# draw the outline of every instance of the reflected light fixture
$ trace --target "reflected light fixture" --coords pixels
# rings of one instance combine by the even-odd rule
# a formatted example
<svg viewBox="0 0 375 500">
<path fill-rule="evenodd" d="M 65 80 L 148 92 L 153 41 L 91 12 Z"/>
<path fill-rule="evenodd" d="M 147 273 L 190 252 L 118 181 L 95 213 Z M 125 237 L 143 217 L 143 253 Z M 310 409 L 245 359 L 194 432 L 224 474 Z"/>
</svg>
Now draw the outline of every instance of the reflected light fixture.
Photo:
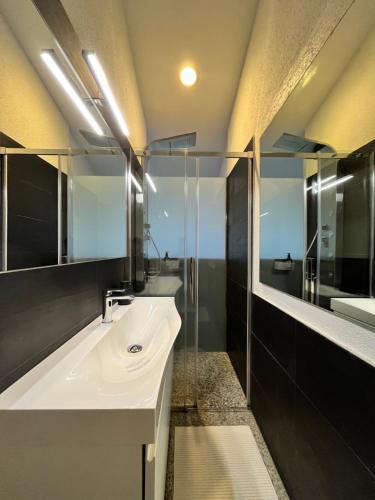
<svg viewBox="0 0 375 500">
<path fill-rule="evenodd" d="M 146 172 L 145 175 L 148 182 L 150 186 L 155 193 L 157 193 L 157 190 L 155 184 L 152 179 L 150 175 Z"/>
<path fill-rule="evenodd" d="M 167 211 L 165 210 L 164 209 L 164 214 L 167 219 L 169 216 Z"/>
<path fill-rule="evenodd" d="M 87 107 L 86 105 L 73 86 L 60 67 L 54 55 L 54 52 L 50 50 L 45 50 L 41 52 L 41 57 L 51 72 L 64 90 L 68 95 L 96 134 L 101 135 L 105 135 L 102 129 Z"/>
<path fill-rule="evenodd" d="M 95 53 L 90 51 L 84 51 L 84 56 L 99 87 L 110 107 L 121 131 L 125 136 L 129 136 L 129 131 L 125 121 L 111 89 L 107 78 L 105 73 Z"/>
<path fill-rule="evenodd" d="M 321 183 L 320 188 L 317 183 L 314 187 L 313 193 L 316 194 L 319 192 L 321 192 L 351 180 L 354 176 L 355 175 L 347 175 L 343 177 L 338 179 L 335 177 L 337 176 L 332 176 L 325 179 Z M 330 183 L 326 181 L 331 180 L 332 180 Z M 333 180 L 332 179 L 334 178 L 337 180 Z M 321 185 L 324 184 L 323 186 Z"/>
<path fill-rule="evenodd" d="M 322 185 L 336 178 L 336 175 L 333 175 L 326 178 L 321 181 L 321 185 Z M 318 183 L 317 182 L 313 182 L 313 184 L 307 188 L 306 187 L 306 192 L 312 190 L 314 186 L 314 191 L 316 191 Z"/>
<path fill-rule="evenodd" d="M 142 188 L 141 186 L 135 177 L 132 173 L 130 173 L 131 179 L 136 188 L 139 192 L 140 193 L 142 193 Z"/>
<path fill-rule="evenodd" d="M 191 66 L 186 66 L 181 70 L 180 75 L 180 79 L 183 85 L 188 86 L 188 87 L 192 86 L 196 83 L 197 79 L 197 74 L 194 68 L 190 67 Z"/>
<path fill-rule="evenodd" d="M 354 177 L 353 175 L 347 175 L 328 184 L 327 184 L 320 188 L 320 191 L 323 191 L 335 186 L 343 183 L 346 182 Z"/>
</svg>

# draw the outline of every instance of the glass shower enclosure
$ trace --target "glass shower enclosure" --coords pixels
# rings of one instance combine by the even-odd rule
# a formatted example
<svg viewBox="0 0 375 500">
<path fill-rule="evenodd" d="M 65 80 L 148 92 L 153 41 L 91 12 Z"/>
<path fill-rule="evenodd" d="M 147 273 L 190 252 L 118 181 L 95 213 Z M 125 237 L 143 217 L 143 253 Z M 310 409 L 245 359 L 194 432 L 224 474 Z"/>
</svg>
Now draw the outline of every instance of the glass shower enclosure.
<svg viewBox="0 0 375 500">
<path fill-rule="evenodd" d="M 144 232 L 145 273 L 146 279 L 145 293 L 156 296 L 174 296 L 177 308 L 182 319 L 182 326 L 175 344 L 174 363 L 174 387 L 172 397 L 172 407 L 210 407 L 219 405 L 225 388 L 220 384 L 221 371 L 227 361 L 226 346 L 226 179 L 223 156 L 188 152 L 187 150 L 175 150 L 158 155 L 157 151 L 143 158 L 145 175 L 144 188 L 145 225 Z M 236 390 L 240 391 L 242 399 L 246 405 L 246 399 L 239 386 Z"/>
</svg>

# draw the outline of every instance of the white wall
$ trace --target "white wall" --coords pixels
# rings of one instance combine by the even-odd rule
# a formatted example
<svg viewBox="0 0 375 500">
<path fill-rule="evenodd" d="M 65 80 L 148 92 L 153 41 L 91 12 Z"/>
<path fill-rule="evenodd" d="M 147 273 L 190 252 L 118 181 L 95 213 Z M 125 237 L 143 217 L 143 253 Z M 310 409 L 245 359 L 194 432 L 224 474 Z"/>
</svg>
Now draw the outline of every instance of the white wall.
<svg viewBox="0 0 375 500">
<path fill-rule="evenodd" d="M 153 177 L 158 193 L 153 193 L 150 189 L 148 196 L 148 221 L 151 225 L 151 233 L 157 245 L 162 256 L 168 251 L 170 257 L 177 257 L 182 258 L 184 254 L 184 211 L 185 207 L 184 192 L 184 177 Z M 225 259 L 226 203 L 226 178 L 200 178 L 199 183 L 199 258 Z M 196 228 L 196 181 L 189 178 L 188 189 L 188 224 L 187 239 L 188 243 L 187 252 L 188 256 L 195 256 Z M 156 257 L 155 252 L 150 248 L 149 257 Z"/>
<path fill-rule="evenodd" d="M 263 259 L 278 259 L 285 258 L 289 252 L 293 260 L 299 260 L 303 259 L 304 251 L 304 180 L 292 178 L 261 178 L 260 184 L 261 190 L 260 219 L 260 257 Z"/>
<path fill-rule="evenodd" d="M 375 26 L 374 26 L 360 48 L 344 71 L 331 91 L 313 117 L 306 129 L 306 136 L 331 145 L 339 152 L 352 151 L 375 139 L 375 101 L 374 97 L 375 81 L 375 67 L 373 63 L 375 59 Z"/>
<path fill-rule="evenodd" d="M 73 260 L 84 260 L 100 258 L 114 258 L 126 256 L 126 212 L 124 179 L 116 176 L 107 176 L 103 177 L 83 175 L 74 177 L 73 185 L 72 238 L 72 254 Z"/>
<path fill-rule="evenodd" d="M 35 148 L 63 148 L 69 146 L 69 129 L 63 117 L 40 78 L 29 61 L 2 15 L 0 15 L 0 130 L 24 146 Z"/>
</svg>

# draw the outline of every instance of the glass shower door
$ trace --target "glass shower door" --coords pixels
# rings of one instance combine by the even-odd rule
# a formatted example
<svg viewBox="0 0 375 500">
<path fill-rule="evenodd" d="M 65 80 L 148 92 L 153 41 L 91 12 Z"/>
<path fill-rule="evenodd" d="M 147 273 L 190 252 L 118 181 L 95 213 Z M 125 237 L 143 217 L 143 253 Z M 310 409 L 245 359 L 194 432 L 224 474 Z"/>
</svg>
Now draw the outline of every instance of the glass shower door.
<svg viewBox="0 0 375 500">
<path fill-rule="evenodd" d="M 146 158 L 145 165 L 146 176 L 145 195 L 145 258 L 147 279 L 146 292 L 155 296 L 174 296 L 177 308 L 182 319 L 182 328 L 175 343 L 174 358 L 174 383 L 171 406 L 182 407 L 216 408 L 246 406 L 247 401 L 233 368 L 227 352 L 226 295 L 226 177 L 222 170 L 222 157 L 191 157 L 171 152 L 170 156 L 153 156 Z"/>
<path fill-rule="evenodd" d="M 197 330 L 196 325 L 197 269 L 196 238 L 197 216 L 196 190 L 197 186 L 196 164 L 194 159 L 183 156 L 153 156 L 145 159 L 145 228 L 144 232 L 146 281 L 145 294 L 156 296 L 175 296 L 176 305 L 182 320 L 181 330 L 175 343 L 174 362 L 174 384 L 172 398 L 172 406 L 181 407 L 195 406 L 197 397 L 195 380 L 196 360 L 195 351 Z"/>
</svg>

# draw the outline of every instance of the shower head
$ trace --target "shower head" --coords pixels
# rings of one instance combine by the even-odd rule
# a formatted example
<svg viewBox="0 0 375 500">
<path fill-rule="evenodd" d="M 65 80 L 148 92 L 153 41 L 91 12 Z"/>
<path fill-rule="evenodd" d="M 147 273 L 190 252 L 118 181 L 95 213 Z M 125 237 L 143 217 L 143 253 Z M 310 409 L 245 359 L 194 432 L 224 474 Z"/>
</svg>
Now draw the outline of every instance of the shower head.
<svg viewBox="0 0 375 500">
<path fill-rule="evenodd" d="M 197 132 L 192 132 L 194 133 L 183 134 L 169 137 L 165 138 L 157 139 L 148 144 L 145 150 L 155 150 L 170 149 L 168 150 L 177 149 L 184 149 L 191 148 L 196 146 L 196 142 Z"/>
<path fill-rule="evenodd" d="M 276 141 L 272 146 L 280 149 L 295 152 L 313 152 L 315 153 L 319 151 L 322 152 L 337 152 L 330 145 L 319 142 L 308 138 L 287 133 L 283 133 Z"/>
</svg>

